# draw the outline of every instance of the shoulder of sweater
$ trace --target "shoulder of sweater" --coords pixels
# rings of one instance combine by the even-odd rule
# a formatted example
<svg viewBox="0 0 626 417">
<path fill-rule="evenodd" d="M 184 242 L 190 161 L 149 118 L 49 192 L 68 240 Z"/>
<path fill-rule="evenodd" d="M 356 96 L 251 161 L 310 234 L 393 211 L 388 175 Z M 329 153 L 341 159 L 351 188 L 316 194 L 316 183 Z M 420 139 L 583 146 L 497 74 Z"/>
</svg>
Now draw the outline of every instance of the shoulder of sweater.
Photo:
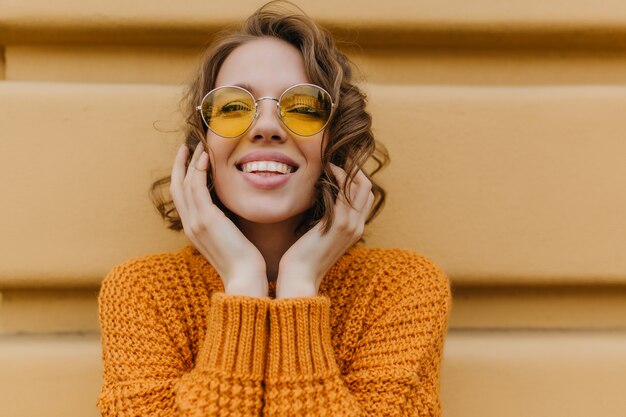
<svg viewBox="0 0 626 417">
<path fill-rule="evenodd" d="M 352 265 L 362 265 L 377 276 L 377 286 L 404 292 L 409 289 L 439 293 L 444 298 L 450 298 L 450 283 L 447 275 L 437 263 L 427 256 L 410 250 L 395 248 L 390 249 L 384 248 L 372 248 L 361 246 L 355 246 L 350 253 L 354 258 Z"/>
<path fill-rule="evenodd" d="M 161 284 L 170 277 L 179 275 L 189 270 L 189 260 L 193 249 L 189 245 L 176 252 L 165 252 L 152 254 L 131 258 L 114 266 L 104 279 L 102 283 L 102 287 L 123 288 L 140 288 L 146 285 L 152 286 Z"/>
</svg>

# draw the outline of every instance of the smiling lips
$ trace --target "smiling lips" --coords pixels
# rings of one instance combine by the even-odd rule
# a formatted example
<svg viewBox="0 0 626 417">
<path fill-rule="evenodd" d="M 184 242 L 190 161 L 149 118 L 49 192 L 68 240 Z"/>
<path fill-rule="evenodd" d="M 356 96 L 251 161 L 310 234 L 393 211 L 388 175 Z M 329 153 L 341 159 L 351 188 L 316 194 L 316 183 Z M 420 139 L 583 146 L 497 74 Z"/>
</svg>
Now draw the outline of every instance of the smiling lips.
<svg viewBox="0 0 626 417">
<path fill-rule="evenodd" d="M 292 176 L 291 174 L 298 170 L 298 165 L 289 157 L 279 152 L 263 151 L 256 151 L 246 155 L 235 165 L 249 184 L 256 188 L 265 189 L 274 189 L 283 186 Z"/>
<path fill-rule="evenodd" d="M 298 165 L 288 156 L 280 152 L 262 150 L 251 152 L 242 157 L 236 164 L 236 166 L 241 172 L 258 174 L 265 173 L 271 175 L 284 175 L 294 172 L 298 169 Z"/>
<path fill-rule="evenodd" d="M 272 175 L 287 174 L 292 172 L 293 167 L 284 163 L 280 162 L 272 161 L 254 161 L 241 164 L 241 169 L 243 172 L 250 173 Z"/>
</svg>

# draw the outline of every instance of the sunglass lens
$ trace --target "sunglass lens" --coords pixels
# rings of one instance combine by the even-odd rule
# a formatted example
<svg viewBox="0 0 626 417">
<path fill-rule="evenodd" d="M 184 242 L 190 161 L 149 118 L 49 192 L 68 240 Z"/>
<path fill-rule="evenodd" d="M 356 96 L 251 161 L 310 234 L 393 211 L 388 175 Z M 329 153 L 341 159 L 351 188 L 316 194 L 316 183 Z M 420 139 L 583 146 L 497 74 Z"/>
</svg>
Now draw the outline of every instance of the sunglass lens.
<svg viewBox="0 0 626 417">
<path fill-rule="evenodd" d="M 254 98 L 244 90 L 234 87 L 219 88 L 207 95 L 202 103 L 202 114 L 205 121 L 209 128 L 218 135 L 226 137 L 235 137 L 244 133 L 253 121 L 255 109 L 255 105 Z"/>
<path fill-rule="evenodd" d="M 320 132 L 326 125 L 329 119 L 332 108 L 332 101 L 328 93 L 317 86 L 304 85 L 295 86 L 288 90 L 282 95 L 280 103 L 280 114 L 286 126 L 296 134 L 304 136 L 309 136 Z"/>
</svg>

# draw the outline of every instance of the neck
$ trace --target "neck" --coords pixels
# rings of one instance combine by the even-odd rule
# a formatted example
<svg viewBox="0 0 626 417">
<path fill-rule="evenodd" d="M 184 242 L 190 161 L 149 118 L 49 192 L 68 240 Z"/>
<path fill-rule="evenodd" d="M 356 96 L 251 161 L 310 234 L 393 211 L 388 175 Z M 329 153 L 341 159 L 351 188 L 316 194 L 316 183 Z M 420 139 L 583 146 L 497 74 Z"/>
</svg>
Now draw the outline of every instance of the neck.
<svg viewBox="0 0 626 417">
<path fill-rule="evenodd" d="M 275 281 L 277 277 L 278 273 L 279 262 L 284 254 L 297 240 L 300 236 L 295 231 L 297 226 L 302 220 L 302 216 L 295 216 L 295 217 L 279 223 L 265 224 L 250 222 L 244 219 L 238 219 L 237 225 L 242 232 L 250 242 L 256 246 L 265 260 L 268 281 Z"/>
</svg>

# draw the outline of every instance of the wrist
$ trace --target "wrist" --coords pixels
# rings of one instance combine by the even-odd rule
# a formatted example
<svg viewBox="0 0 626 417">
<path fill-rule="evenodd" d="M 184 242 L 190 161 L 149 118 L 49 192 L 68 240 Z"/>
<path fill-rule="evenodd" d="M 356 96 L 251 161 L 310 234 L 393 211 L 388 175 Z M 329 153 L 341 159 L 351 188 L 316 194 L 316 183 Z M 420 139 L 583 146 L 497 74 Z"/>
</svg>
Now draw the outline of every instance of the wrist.
<svg viewBox="0 0 626 417">
<path fill-rule="evenodd" d="M 317 295 L 317 287 L 315 284 L 315 280 L 311 279 L 305 279 L 301 276 L 293 276 L 295 275 L 288 276 L 279 274 L 276 287 L 276 299 L 287 298 L 313 297 Z"/>
<path fill-rule="evenodd" d="M 268 284 L 266 278 L 258 278 L 254 280 L 247 279 L 245 280 L 241 279 L 229 280 L 227 284 L 224 285 L 226 295 L 255 297 L 259 298 L 268 297 Z"/>
</svg>

